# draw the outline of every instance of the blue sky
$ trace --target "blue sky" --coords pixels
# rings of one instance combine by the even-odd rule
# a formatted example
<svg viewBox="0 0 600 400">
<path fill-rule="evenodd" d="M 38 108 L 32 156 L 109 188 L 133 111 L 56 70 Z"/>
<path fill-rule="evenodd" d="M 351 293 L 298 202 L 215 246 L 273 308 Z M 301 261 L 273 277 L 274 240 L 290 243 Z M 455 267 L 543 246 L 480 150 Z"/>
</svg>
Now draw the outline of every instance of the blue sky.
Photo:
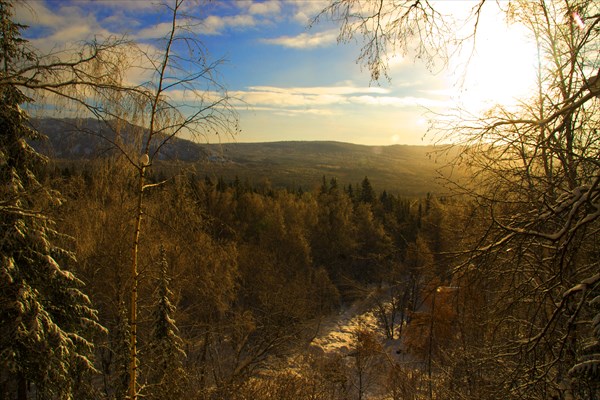
<svg viewBox="0 0 600 400">
<path fill-rule="evenodd" d="M 232 96 L 241 100 L 237 105 L 242 132 L 234 140 L 241 142 L 292 140 L 332 140 L 373 145 L 428 143 L 433 137 L 423 137 L 427 128 L 427 108 L 442 113 L 456 105 L 457 93 L 465 93 L 464 87 L 458 88 L 455 75 L 447 71 L 433 74 L 410 57 L 396 57 L 390 65 L 391 81 L 371 82 L 369 72 L 356 63 L 361 43 L 337 44 L 338 27 L 326 21 L 308 29 L 309 20 L 328 3 L 316 0 L 300 1 L 233 1 L 217 0 L 210 3 L 192 2 L 186 6 L 203 22 L 196 28 L 211 57 L 228 60 L 219 69 L 223 82 Z M 169 16 L 152 2 L 140 0 L 68 1 L 47 1 L 35 0 L 17 8 L 17 18 L 31 27 L 25 34 L 42 51 L 49 51 L 71 42 L 112 35 L 124 35 L 142 42 L 147 41 L 164 31 Z M 494 38 L 500 37 L 500 17 L 490 14 L 488 26 L 499 26 L 490 30 L 487 48 L 493 50 L 488 56 L 482 48 L 482 62 L 471 75 L 480 76 L 479 81 L 489 81 L 486 73 L 494 73 L 494 69 L 510 67 L 496 60 L 486 66 L 485 57 L 502 57 Z M 505 34 L 501 40 L 511 51 L 516 47 Z M 479 87 L 475 81 L 471 93 L 483 93 L 490 88 Z M 495 80 L 497 94 L 507 86 Z M 453 2 L 457 6 L 472 6 L 469 2 Z M 471 102 L 482 103 L 484 99 L 470 98 Z"/>
</svg>

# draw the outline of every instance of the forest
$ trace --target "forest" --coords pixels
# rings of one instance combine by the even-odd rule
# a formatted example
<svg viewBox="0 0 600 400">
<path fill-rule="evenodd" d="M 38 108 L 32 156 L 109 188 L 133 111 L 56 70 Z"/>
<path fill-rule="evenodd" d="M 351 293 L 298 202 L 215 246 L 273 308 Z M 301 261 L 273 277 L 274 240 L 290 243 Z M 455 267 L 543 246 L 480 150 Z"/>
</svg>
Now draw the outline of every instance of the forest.
<svg viewBox="0 0 600 400">
<path fill-rule="evenodd" d="M 183 0 L 171 1 L 172 27 L 157 53 L 118 37 L 79 45 L 75 53 L 43 55 L 21 37 L 26 28 L 13 20 L 13 2 L 0 0 L 0 326 L 0 400 L 55 399 L 432 399 L 598 399 L 600 395 L 600 281 L 598 229 L 600 225 L 599 66 L 600 5 L 593 1 L 510 1 L 506 18 L 529 29 L 539 48 L 538 92 L 515 108 L 500 105 L 477 116 L 454 110 L 431 127 L 443 138 L 453 137 L 451 150 L 439 149 L 447 164 L 463 172 L 444 175 L 446 192 L 407 198 L 372 184 L 367 174 L 360 182 L 343 182 L 331 173 L 311 187 L 274 188 L 268 181 L 215 178 L 178 164 L 167 169 L 158 160 L 166 146 L 185 132 L 201 139 L 210 134 L 236 134 L 239 129 L 236 111 L 214 71 L 220 64 L 209 59 L 190 26 L 178 24 Z M 317 17 L 338 23 L 341 41 L 363 38 L 366 43 L 358 57 L 375 79 L 385 79 L 389 48 L 414 51 L 424 60 L 445 56 L 451 39 L 436 2 L 407 0 L 402 2 L 337 0 L 330 3 Z M 81 134 L 100 136 L 113 150 L 90 160 L 67 161 L 44 156 L 32 146 L 44 136 L 31 125 L 31 108 L 39 102 L 52 102 L 82 118 L 96 118 L 97 129 L 81 125 Z M 317 344 L 325 330 L 362 303 L 358 323 L 343 332 L 349 344 L 334 351 Z M 123 60 L 133 52 L 153 62 L 153 80 L 143 85 L 128 85 Z M 196 99 L 193 107 L 182 107 L 171 95 L 180 88 Z M 483 0 L 473 3 L 473 35 Z"/>
</svg>

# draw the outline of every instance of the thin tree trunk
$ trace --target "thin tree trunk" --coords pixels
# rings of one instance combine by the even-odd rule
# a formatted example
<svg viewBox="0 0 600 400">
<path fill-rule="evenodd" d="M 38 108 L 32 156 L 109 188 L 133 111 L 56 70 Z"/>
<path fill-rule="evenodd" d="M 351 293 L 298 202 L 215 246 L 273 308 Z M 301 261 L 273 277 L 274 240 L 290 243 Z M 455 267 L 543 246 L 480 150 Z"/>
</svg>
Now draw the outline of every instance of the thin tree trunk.
<svg viewBox="0 0 600 400">
<path fill-rule="evenodd" d="M 136 216 L 132 252 L 132 257 L 131 274 L 132 278 L 131 299 L 130 342 L 130 365 L 129 400 L 137 400 L 137 326 L 138 272 L 138 255 L 139 241 L 143 212 L 142 208 L 143 202 L 143 195 L 145 171 L 145 166 L 142 165 L 139 171 Z"/>
</svg>

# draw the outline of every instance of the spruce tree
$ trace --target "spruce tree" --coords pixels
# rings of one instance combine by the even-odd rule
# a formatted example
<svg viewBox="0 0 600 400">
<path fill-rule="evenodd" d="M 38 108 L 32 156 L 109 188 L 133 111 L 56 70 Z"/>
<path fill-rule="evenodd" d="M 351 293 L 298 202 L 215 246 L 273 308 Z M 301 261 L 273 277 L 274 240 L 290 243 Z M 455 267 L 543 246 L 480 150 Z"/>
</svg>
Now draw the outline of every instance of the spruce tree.
<svg viewBox="0 0 600 400">
<path fill-rule="evenodd" d="M 176 308 L 172 301 L 173 294 L 169 288 L 170 280 L 168 276 L 168 266 L 165 249 L 161 245 L 160 254 L 161 258 L 160 271 L 156 292 L 156 301 L 153 308 L 153 328 L 149 346 L 149 359 L 147 363 L 150 367 L 149 382 L 150 393 L 147 397 L 153 399 L 178 398 L 182 397 L 182 386 L 185 380 L 185 375 L 182 362 L 186 355 L 183 349 L 183 342 L 179 335 L 179 331 L 173 318 Z"/>
<path fill-rule="evenodd" d="M 373 204 L 376 198 L 375 192 L 368 178 L 369 177 L 365 177 L 361 183 L 360 190 L 359 201 L 364 203 Z"/>
<path fill-rule="evenodd" d="M 88 335 L 94 330 L 102 329 L 88 298 L 81 290 L 82 282 L 58 263 L 73 263 L 73 255 L 56 244 L 60 238 L 52 220 L 44 212 L 44 207 L 61 202 L 57 194 L 43 186 L 37 177 L 47 160 L 29 145 L 29 141 L 41 139 L 41 135 L 29 125 L 28 114 L 19 106 L 31 100 L 5 77 L 14 76 L 20 62 L 36 60 L 35 54 L 27 50 L 25 41 L 19 35 L 24 26 L 12 22 L 12 4 L 0 0 L 0 128 L 0 397 L 23 400 L 30 396 L 38 398 L 83 398 L 85 375 L 94 370 L 91 358 L 93 347 Z"/>
<path fill-rule="evenodd" d="M 111 377 L 110 384 L 106 391 L 110 398 L 119 399 L 125 399 L 129 388 L 129 371 L 130 355 L 131 351 L 129 334 L 130 330 L 130 326 L 128 316 L 128 311 L 124 301 L 120 300 L 119 304 L 118 317 L 116 326 L 110 330 L 110 342 L 111 360 L 114 360 L 112 369 L 109 373 Z"/>
</svg>

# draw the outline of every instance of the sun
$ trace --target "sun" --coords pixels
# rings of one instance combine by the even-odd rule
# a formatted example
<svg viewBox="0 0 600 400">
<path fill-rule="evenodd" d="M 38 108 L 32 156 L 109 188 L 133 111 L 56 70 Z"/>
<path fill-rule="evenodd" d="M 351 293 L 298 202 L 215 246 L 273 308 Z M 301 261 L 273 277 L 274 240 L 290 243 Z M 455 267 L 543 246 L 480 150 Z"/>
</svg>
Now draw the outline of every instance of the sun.
<svg viewBox="0 0 600 400">
<path fill-rule="evenodd" d="M 456 89 L 456 98 L 461 107 L 474 112 L 488 109 L 494 105 L 513 106 L 533 93 L 535 86 L 538 61 L 538 53 L 536 45 L 529 37 L 524 27 L 514 24 L 508 26 L 499 10 L 489 9 L 482 14 L 480 19 L 474 48 L 464 49 L 461 54 L 455 62 L 451 79 L 453 85 Z"/>
</svg>

